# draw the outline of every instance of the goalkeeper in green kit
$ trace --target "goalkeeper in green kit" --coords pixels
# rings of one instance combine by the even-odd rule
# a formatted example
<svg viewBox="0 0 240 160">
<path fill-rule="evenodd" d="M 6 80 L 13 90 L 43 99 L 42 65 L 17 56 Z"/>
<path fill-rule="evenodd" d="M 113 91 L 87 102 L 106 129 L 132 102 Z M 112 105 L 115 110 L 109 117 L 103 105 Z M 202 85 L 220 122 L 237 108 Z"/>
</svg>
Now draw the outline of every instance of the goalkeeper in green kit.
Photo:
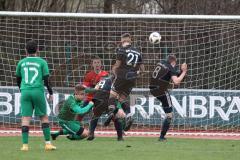
<svg viewBox="0 0 240 160">
<path fill-rule="evenodd" d="M 88 102 L 86 105 L 84 101 L 85 97 L 85 88 L 81 85 L 76 85 L 75 88 L 74 94 L 70 95 L 67 100 L 62 103 L 58 104 L 59 110 L 58 118 L 60 127 L 63 128 L 56 132 L 51 134 L 52 139 L 55 140 L 60 135 L 68 135 L 67 138 L 71 140 L 80 140 L 87 137 L 89 133 L 87 129 L 85 129 L 81 126 L 80 122 L 75 120 L 76 116 L 80 114 L 81 115 L 87 113 L 93 106 L 94 105 L 92 101 Z"/>
<path fill-rule="evenodd" d="M 23 145 L 21 149 L 23 151 L 28 151 L 29 149 L 28 145 L 29 129 L 30 121 L 34 112 L 35 116 L 39 116 L 41 121 L 43 134 L 45 141 L 45 150 L 54 150 L 57 148 L 51 144 L 50 139 L 50 130 L 48 117 L 47 112 L 47 108 L 45 95 L 44 90 L 44 85 L 46 86 L 50 95 L 49 97 L 52 101 L 52 97 L 53 91 L 49 84 L 48 79 L 49 75 L 49 71 L 47 62 L 43 59 L 37 56 L 37 50 L 38 52 L 37 43 L 33 40 L 27 41 L 26 49 L 27 57 L 19 61 L 16 70 L 16 76 L 18 87 L 20 88 L 21 96 L 20 103 L 22 127 L 21 126 L 22 132 L 22 141 Z"/>
</svg>

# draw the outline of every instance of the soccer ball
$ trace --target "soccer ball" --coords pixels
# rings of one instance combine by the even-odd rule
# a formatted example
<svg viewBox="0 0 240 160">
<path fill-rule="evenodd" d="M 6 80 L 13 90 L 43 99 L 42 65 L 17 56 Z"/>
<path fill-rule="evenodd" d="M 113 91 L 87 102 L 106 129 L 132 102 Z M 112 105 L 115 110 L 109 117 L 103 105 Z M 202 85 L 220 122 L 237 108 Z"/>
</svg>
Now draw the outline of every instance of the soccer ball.
<svg viewBox="0 0 240 160">
<path fill-rule="evenodd" d="M 149 39 L 150 43 L 155 44 L 156 44 L 160 43 L 161 39 L 161 35 L 157 32 L 152 32 L 149 37 Z"/>
</svg>

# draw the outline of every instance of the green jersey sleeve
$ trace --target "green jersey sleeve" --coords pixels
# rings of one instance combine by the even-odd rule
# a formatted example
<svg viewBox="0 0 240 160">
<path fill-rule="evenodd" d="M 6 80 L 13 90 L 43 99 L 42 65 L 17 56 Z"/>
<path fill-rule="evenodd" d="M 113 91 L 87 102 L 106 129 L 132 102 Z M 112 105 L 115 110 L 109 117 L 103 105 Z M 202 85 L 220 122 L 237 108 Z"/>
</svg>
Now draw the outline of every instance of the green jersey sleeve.
<svg viewBox="0 0 240 160">
<path fill-rule="evenodd" d="M 88 112 L 93 106 L 93 104 L 88 104 L 88 105 L 84 107 L 80 106 L 75 103 L 71 105 L 71 109 L 77 114 L 84 114 Z"/>
<path fill-rule="evenodd" d="M 43 61 L 43 65 L 42 68 L 43 66 L 42 71 L 43 76 L 49 75 L 49 70 L 47 62 L 44 60 Z"/>
<path fill-rule="evenodd" d="M 94 93 L 99 90 L 96 90 L 98 89 L 87 87 L 89 88 L 87 88 L 83 91 L 86 93 Z"/>
</svg>

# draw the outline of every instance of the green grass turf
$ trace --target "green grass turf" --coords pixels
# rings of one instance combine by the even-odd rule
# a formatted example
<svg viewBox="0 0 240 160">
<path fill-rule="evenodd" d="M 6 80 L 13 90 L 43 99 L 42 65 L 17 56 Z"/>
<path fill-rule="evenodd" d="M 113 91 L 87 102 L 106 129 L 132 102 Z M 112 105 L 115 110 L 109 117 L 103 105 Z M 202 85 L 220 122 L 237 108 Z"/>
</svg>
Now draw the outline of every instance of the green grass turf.
<svg viewBox="0 0 240 160">
<path fill-rule="evenodd" d="M 57 151 L 44 151 L 43 137 L 30 137 L 29 141 L 30 150 L 27 152 L 23 152 L 19 150 L 21 146 L 21 137 L 0 137 L 0 159 L 3 160 L 70 160 L 240 160 L 240 141 L 226 140 L 216 140 L 194 139 L 179 139 L 169 138 L 167 142 L 161 142 L 157 141 L 157 138 L 143 138 L 139 137 L 133 138 L 125 138 L 125 141 L 119 142 L 114 138 L 97 138 L 93 141 L 81 140 L 83 141 L 70 141 L 64 137 L 60 137 L 52 143 L 57 146 Z"/>
</svg>

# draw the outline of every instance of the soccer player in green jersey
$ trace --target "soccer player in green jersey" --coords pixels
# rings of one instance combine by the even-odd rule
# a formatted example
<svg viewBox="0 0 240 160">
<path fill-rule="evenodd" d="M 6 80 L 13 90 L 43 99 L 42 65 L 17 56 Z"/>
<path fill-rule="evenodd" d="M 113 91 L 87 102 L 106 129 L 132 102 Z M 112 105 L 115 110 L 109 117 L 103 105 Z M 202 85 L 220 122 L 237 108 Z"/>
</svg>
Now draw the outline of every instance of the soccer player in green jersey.
<svg viewBox="0 0 240 160">
<path fill-rule="evenodd" d="M 82 127 L 80 122 L 76 120 L 75 119 L 77 115 L 82 115 L 88 112 L 93 106 L 94 105 L 92 101 L 88 102 L 87 106 L 84 104 L 85 94 L 85 89 L 86 88 L 81 85 L 76 85 L 74 94 L 70 95 L 67 99 L 62 105 L 58 106 L 59 107 L 59 111 L 58 118 L 60 127 L 63 128 L 56 132 L 51 134 L 53 140 L 57 140 L 55 139 L 60 135 L 69 135 L 66 137 L 72 140 L 79 140 L 87 137 L 89 133 L 87 129 L 85 129 Z"/>
<path fill-rule="evenodd" d="M 29 149 L 28 145 L 29 129 L 30 121 L 32 117 L 34 110 L 35 116 L 39 116 L 41 120 L 43 133 L 45 141 L 45 150 L 54 150 L 57 148 L 51 144 L 50 139 L 50 130 L 48 117 L 47 112 L 47 108 L 45 95 L 44 90 L 44 85 L 46 86 L 50 95 L 49 98 L 52 99 L 52 95 L 53 93 L 52 89 L 49 85 L 48 79 L 49 75 L 49 71 L 47 62 L 43 59 L 37 56 L 37 50 L 38 50 L 36 41 L 31 40 L 27 42 L 26 49 L 27 57 L 19 61 L 17 65 L 16 71 L 17 83 L 20 89 L 21 95 L 20 103 L 21 107 L 22 125 L 22 141 L 23 145 L 21 149 L 23 151 L 28 151 Z"/>
</svg>

